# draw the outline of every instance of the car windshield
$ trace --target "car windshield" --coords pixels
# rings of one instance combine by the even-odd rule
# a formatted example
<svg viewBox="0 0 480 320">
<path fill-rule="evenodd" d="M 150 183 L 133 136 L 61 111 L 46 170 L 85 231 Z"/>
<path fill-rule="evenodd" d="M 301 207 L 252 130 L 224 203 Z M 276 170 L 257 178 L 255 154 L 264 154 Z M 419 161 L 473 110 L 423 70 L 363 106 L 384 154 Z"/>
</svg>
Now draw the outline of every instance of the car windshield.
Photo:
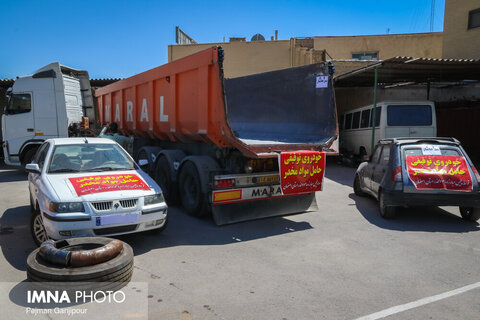
<svg viewBox="0 0 480 320">
<path fill-rule="evenodd" d="M 134 163 L 119 146 L 112 144 L 83 144 L 81 145 L 59 145 L 54 148 L 48 167 L 48 173 L 84 172 L 94 172 L 118 170 L 131 170 L 135 169 Z"/>
</svg>

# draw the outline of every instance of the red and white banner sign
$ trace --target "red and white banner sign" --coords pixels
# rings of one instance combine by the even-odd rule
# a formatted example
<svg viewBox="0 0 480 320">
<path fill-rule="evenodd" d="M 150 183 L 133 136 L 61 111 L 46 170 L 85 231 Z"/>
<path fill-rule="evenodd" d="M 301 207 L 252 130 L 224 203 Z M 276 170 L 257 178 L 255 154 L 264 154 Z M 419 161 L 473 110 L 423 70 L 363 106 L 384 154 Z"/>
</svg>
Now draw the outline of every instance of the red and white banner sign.
<svg viewBox="0 0 480 320">
<path fill-rule="evenodd" d="M 74 188 L 78 196 L 89 194 L 112 191 L 129 190 L 151 190 L 138 175 L 134 174 L 117 175 L 110 175 L 88 176 L 73 178 L 68 178 Z"/>
<path fill-rule="evenodd" d="M 462 191 L 472 191 L 473 187 L 472 180 L 466 161 L 465 157 L 455 156 L 431 155 L 407 155 L 406 162 L 409 177 L 417 189 L 440 189 Z"/>
<path fill-rule="evenodd" d="M 280 181 L 283 194 L 292 194 L 309 193 L 322 190 L 325 167 L 325 152 L 303 151 L 298 151 L 296 152 L 284 152 L 279 155 Z"/>
</svg>

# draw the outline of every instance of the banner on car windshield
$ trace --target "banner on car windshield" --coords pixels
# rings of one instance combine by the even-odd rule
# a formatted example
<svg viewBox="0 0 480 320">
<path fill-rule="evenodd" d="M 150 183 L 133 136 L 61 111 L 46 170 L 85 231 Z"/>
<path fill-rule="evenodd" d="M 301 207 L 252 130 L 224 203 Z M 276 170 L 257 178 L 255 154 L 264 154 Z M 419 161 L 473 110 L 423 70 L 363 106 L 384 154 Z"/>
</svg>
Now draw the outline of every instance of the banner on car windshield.
<svg viewBox="0 0 480 320">
<path fill-rule="evenodd" d="M 406 163 L 409 177 L 417 189 L 440 189 L 460 191 L 472 191 L 473 187 L 472 179 L 465 158 L 458 156 L 434 155 L 406 155 Z"/>
<path fill-rule="evenodd" d="M 323 180 L 325 169 L 325 152 L 303 151 L 298 151 L 296 152 L 282 152 L 279 156 L 279 164 L 281 188 L 283 194 L 290 194 L 309 193 L 322 190 L 323 184 Z"/>
<path fill-rule="evenodd" d="M 116 174 L 114 175 L 109 175 L 87 176 L 75 178 L 68 178 L 74 188 L 78 196 L 95 193 L 125 190 L 151 190 L 137 174 L 126 174 L 122 175 Z"/>
</svg>

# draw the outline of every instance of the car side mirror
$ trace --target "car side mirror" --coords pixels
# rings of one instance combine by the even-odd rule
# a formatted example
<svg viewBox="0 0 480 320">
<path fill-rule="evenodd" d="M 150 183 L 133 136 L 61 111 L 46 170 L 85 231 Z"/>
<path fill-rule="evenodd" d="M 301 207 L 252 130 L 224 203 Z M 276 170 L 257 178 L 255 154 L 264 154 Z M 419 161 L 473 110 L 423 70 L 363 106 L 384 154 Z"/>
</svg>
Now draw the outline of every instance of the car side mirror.
<svg viewBox="0 0 480 320">
<path fill-rule="evenodd" d="M 148 160 L 146 159 L 139 159 L 138 163 L 140 167 L 142 167 L 148 165 Z"/>
<path fill-rule="evenodd" d="M 37 163 L 31 163 L 26 165 L 25 170 L 26 171 L 30 173 L 34 173 L 39 174 L 41 173 L 41 171 Z"/>
<path fill-rule="evenodd" d="M 369 162 L 370 160 L 370 156 L 366 155 L 364 155 L 362 160 L 365 161 Z"/>
</svg>

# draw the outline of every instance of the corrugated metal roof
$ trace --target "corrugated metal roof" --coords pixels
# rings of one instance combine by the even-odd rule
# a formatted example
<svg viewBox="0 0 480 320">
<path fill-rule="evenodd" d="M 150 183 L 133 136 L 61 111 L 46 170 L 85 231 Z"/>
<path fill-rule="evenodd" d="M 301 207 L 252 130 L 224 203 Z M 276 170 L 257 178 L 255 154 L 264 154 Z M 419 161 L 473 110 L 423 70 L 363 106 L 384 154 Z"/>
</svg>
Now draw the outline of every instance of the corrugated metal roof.
<svg viewBox="0 0 480 320">
<path fill-rule="evenodd" d="M 340 87 L 373 86 L 375 68 L 378 68 L 378 83 L 381 85 L 390 85 L 409 82 L 414 83 L 439 82 L 453 82 L 467 80 L 475 80 L 480 81 L 480 59 L 443 59 L 415 57 L 409 57 L 397 56 L 341 75 L 335 77 L 335 86 Z"/>
</svg>

